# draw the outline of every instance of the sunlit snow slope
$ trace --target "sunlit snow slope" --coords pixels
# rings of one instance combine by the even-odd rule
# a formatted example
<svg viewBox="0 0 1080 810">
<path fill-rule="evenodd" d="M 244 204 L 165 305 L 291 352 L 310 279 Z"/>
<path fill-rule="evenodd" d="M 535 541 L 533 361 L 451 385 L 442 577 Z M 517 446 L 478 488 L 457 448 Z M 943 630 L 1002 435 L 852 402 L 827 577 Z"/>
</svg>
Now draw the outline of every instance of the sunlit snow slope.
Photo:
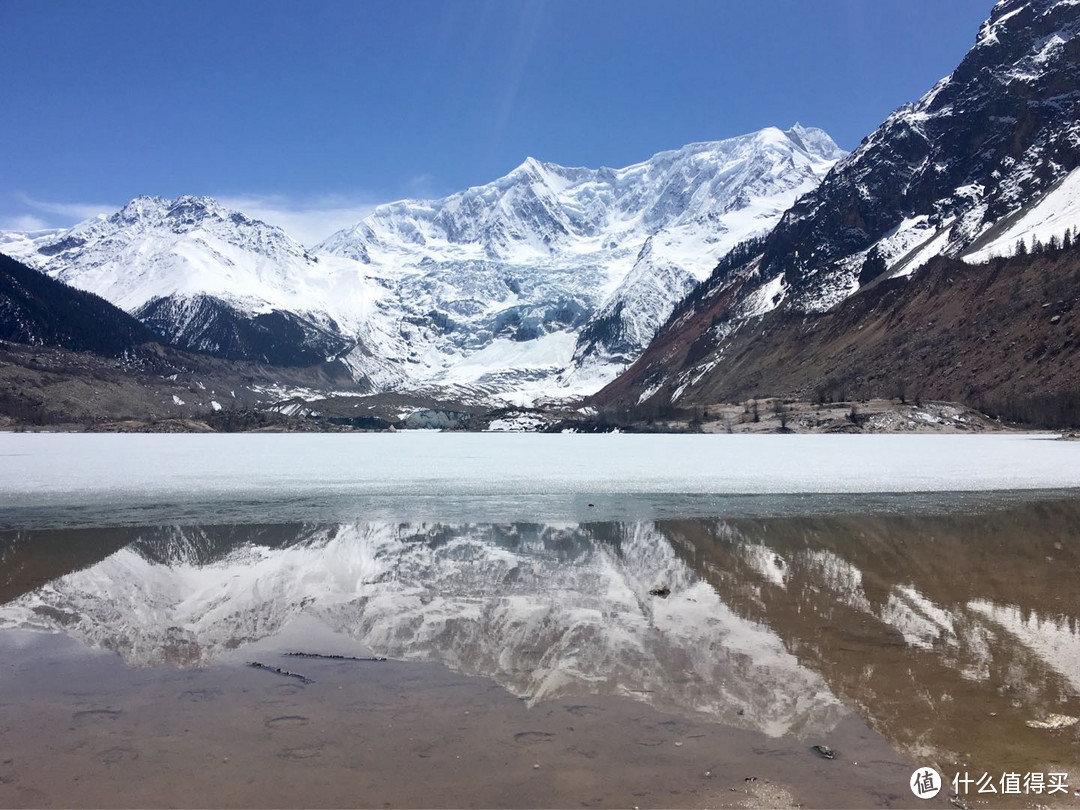
<svg viewBox="0 0 1080 810">
<path fill-rule="evenodd" d="M 91 219 L 65 231 L 1 235 L 0 248 L 60 280 L 98 294 L 135 315 L 175 345 L 235 358 L 297 365 L 340 357 L 375 390 L 408 390 L 488 400 L 531 401 L 594 391 L 638 356 L 676 304 L 737 242 L 769 231 L 798 196 L 815 188 L 842 152 L 823 131 L 797 125 L 786 131 L 774 128 L 722 141 L 692 144 L 622 169 L 570 168 L 530 159 L 501 179 L 437 200 L 407 200 L 380 206 L 370 217 L 309 251 L 280 230 L 203 197 L 139 197 L 114 214 Z"/>
<path fill-rule="evenodd" d="M 400 378 L 384 380 L 387 385 L 480 391 L 526 401 L 541 395 L 589 393 L 614 376 L 640 353 L 680 299 L 713 269 L 718 259 L 743 239 L 769 231 L 798 196 L 814 188 L 843 152 L 823 131 L 797 125 L 786 131 L 773 128 L 723 141 L 692 144 L 622 169 L 570 168 L 530 159 L 501 179 L 434 201 L 407 200 L 382 206 L 355 227 L 332 235 L 315 251 L 364 262 L 395 291 L 380 302 L 379 314 L 398 326 L 381 330 L 397 338 L 371 358 L 355 352 L 351 359 L 358 371 L 377 377 L 399 370 Z"/>
<path fill-rule="evenodd" d="M 280 229 L 225 208 L 209 197 L 182 196 L 174 200 L 146 196 L 137 198 L 116 213 L 87 220 L 66 231 L 1 235 L 0 250 L 74 287 L 93 292 L 144 321 L 167 340 L 183 348 L 205 351 L 236 359 L 251 359 L 285 365 L 309 365 L 351 349 L 363 333 L 364 314 L 380 290 L 347 260 L 316 257 Z M 347 300 L 345 308 L 327 305 Z"/>
</svg>

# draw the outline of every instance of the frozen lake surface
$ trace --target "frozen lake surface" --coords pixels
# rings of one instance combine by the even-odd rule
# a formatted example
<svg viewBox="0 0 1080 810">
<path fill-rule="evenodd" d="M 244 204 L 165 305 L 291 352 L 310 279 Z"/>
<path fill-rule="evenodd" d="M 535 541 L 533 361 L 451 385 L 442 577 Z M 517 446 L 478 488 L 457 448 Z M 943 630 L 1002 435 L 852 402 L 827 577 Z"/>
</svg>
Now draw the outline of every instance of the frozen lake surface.
<svg viewBox="0 0 1080 810">
<path fill-rule="evenodd" d="M 41 524 L 44 516 L 66 525 L 104 520 L 112 524 L 160 520 L 311 520 L 366 516 L 490 520 L 532 517 L 603 518 L 715 513 L 718 501 L 764 512 L 799 510 L 806 496 L 886 496 L 906 493 L 997 493 L 1080 488 L 1080 443 L 1056 441 L 1054 435 L 638 435 L 411 433 L 387 434 L 0 434 L 0 526 Z"/>
</svg>

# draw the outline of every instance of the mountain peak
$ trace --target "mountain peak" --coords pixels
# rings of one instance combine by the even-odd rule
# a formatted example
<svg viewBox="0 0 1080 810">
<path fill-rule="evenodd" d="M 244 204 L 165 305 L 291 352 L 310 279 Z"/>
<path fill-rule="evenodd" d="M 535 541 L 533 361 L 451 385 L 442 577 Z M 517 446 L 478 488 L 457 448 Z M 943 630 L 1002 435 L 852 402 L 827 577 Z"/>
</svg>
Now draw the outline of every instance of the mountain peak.
<svg viewBox="0 0 1080 810">
<path fill-rule="evenodd" d="M 78 288 L 94 292 L 126 310 L 134 311 L 152 299 L 177 294 L 190 295 L 208 293 L 234 299 L 271 301 L 280 306 L 290 303 L 316 259 L 282 230 L 225 207 L 212 197 L 186 194 L 173 198 L 139 195 L 113 214 L 89 219 L 46 239 L 24 240 L 20 257 L 48 274 Z"/>
<path fill-rule="evenodd" d="M 523 179 L 530 182 L 541 181 L 547 184 L 557 184 L 561 183 L 560 177 L 568 172 L 572 173 L 576 170 L 569 170 L 557 164 L 544 162 L 529 156 L 501 180 L 518 181 Z"/>
<path fill-rule="evenodd" d="M 718 141 L 690 144 L 621 169 L 568 167 L 528 156 L 509 174 L 436 200 L 407 200 L 381 205 L 358 225 L 331 236 L 315 250 L 328 254 L 322 262 L 282 233 L 204 196 L 138 197 L 108 219 L 88 223 L 35 249 L 39 266 L 49 274 L 98 293 L 153 323 L 160 333 L 198 347 L 207 342 L 190 330 L 280 310 L 346 331 L 365 348 L 349 354 L 349 369 L 379 389 L 404 386 L 414 390 L 503 389 L 531 397 L 551 383 L 561 391 L 592 391 L 638 354 L 680 299 L 737 243 L 768 230 L 800 195 L 815 187 L 833 163 L 820 155 L 836 146 L 823 132 L 799 126 L 787 133 L 775 127 Z M 586 324 L 592 324 L 586 343 L 577 344 Z M 366 268 L 341 263 L 339 259 L 361 261 Z"/>
<path fill-rule="evenodd" d="M 116 216 L 126 220 L 152 218 L 156 220 L 168 217 L 190 216 L 198 214 L 203 216 L 212 212 L 219 213 L 225 210 L 214 199 L 209 197 L 186 194 L 172 199 L 155 195 L 138 195 L 116 212 Z"/>
<path fill-rule="evenodd" d="M 314 250 L 388 269 L 387 284 L 398 288 L 397 313 L 392 313 L 389 293 L 381 313 L 398 319 L 379 328 L 386 338 L 379 367 L 367 373 L 376 361 L 356 355 L 354 368 L 374 379 L 392 361 L 400 370 L 390 382 L 396 386 L 486 385 L 523 386 L 519 390 L 540 390 L 544 380 L 562 390 L 594 390 L 641 350 L 685 293 L 711 272 L 719 258 L 738 243 L 769 230 L 798 197 L 816 186 L 842 152 L 823 131 L 797 125 L 789 134 L 776 127 L 721 140 L 688 144 L 622 168 L 568 167 L 529 156 L 509 174 L 437 200 L 407 200 L 380 206 L 358 226 L 333 234 Z M 474 363 L 477 352 L 495 359 Z"/>
<path fill-rule="evenodd" d="M 220 206 L 214 198 L 192 195 L 181 195 L 169 203 L 165 214 L 169 219 L 195 222 L 209 216 L 225 217 L 230 213 Z"/>
<path fill-rule="evenodd" d="M 120 209 L 117 214 L 129 218 L 144 216 L 151 211 L 159 211 L 168 205 L 169 201 L 161 196 L 151 195 L 138 195 Z"/>
<path fill-rule="evenodd" d="M 544 167 L 540 160 L 528 155 L 521 164 L 514 169 L 512 173 L 526 171 L 541 171 Z"/>
<path fill-rule="evenodd" d="M 829 160 L 839 160 L 845 153 L 823 129 L 812 127 L 805 127 L 798 122 L 783 133 L 787 137 L 810 154 Z"/>
<path fill-rule="evenodd" d="M 78 224 L 74 228 L 84 230 L 89 227 L 96 227 L 95 223 L 106 220 L 115 223 L 143 223 L 145 227 L 164 226 L 185 229 L 212 221 L 224 223 L 225 228 L 254 227 L 278 232 L 282 238 L 289 238 L 281 229 L 258 220 L 253 219 L 242 213 L 225 207 L 213 197 L 203 195 L 183 194 L 172 199 L 160 196 L 144 195 L 137 196 L 113 214 L 95 217 Z"/>
</svg>

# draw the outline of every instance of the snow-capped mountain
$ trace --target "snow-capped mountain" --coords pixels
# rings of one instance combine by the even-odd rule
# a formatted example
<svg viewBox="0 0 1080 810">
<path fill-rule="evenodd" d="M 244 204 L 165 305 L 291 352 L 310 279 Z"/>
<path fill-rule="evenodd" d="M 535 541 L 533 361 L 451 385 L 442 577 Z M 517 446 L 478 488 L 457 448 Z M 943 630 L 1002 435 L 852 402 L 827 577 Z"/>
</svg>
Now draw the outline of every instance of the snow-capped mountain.
<svg viewBox="0 0 1080 810">
<path fill-rule="evenodd" d="M 938 254 L 980 261 L 995 255 L 1011 255 L 1019 238 L 1044 240 L 1080 223 L 1080 23 L 1080 5 L 1073 0 L 1001 0 L 978 32 L 976 43 L 951 75 L 944 78 L 916 103 L 902 106 L 841 163 L 822 185 L 787 212 L 765 249 L 762 271 L 768 278 L 782 272 L 792 294 L 792 308 L 823 311 L 859 287 L 862 268 L 873 254 L 888 275 L 910 274 Z M 873 280 L 869 271 L 861 283 Z"/>
<path fill-rule="evenodd" d="M 974 46 L 951 75 L 938 82 L 924 97 L 893 112 L 857 149 L 839 161 L 820 185 L 795 203 L 764 241 L 748 246 L 738 261 L 726 261 L 694 293 L 631 373 L 634 381 L 601 395 L 602 401 L 646 401 L 660 392 L 678 399 L 724 375 L 735 356 L 724 351 L 725 340 L 773 309 L 796 315 L 826 312 L 877 280 L 909 276 L 939 254 L 975 263 L 1012 254 L 1018 242 L 1060 240 L 1066 229 L 1080 227 L 1080 4 L 1072 0 L 1002 0 L 979 31 Z M 778 374 L 758 374 L 770 378 L 768 394 L 784 391 Z"/>
<path fill-rule="evenodd" d="M 0 249 L 63 282 L 97 294 L 146 322 L 159 334 L 176 345 L 236 359 L 250 359 L 292 365 L 316 363 L 353 346 L 325 310 L 326 289 L 339 280 L 341 268 L 320 261 L 280 229 L 223 207 L 208 197 L 183 196 L 174 200 L 140 196 L 112 215 L 93 218 L 64 231 L 32 234 L 22 240 L 9 233 Z M 356 293 L 362 297 L 362 285 L 356 284 Z"/>
<path fill-rule="evenodd" d="M 407 200 L 380 206 L 352 229 L 335 233 L 317 248 L 318 252 L 338 253 L 372 263 L 391 258 L 446 260 L 488 259 L 516 263 L 538 262 L 564 251 L 584 254 L 623 249 L 663 230 L 752 207 L 756 200 L 773 197 L 802 185 L 844 154 L 824 132 L 796 125 L 785 133 L 775 128 L 721 141 L 691 144 L 680 149 L 658 153 L 646 161 L 620 169 L 569 168 L 528 158 L 509 174 L 487 185 L 474 187 L 439 200 Z M 751 209 L 746 218 L 752 219 L 768 213 Z"/>
<path fill-rule="evenodd" d="M 182 196 L 174 200 L 146 196 L 137 198 L 112 215 L 93 218 L 46 239 L 29 242 L 30 250 L 12 251 L 62 281 L 84 289 L 91 289 L 127 311 L 135 311 L 158 298 L 208 295 L 249 308 L 310 308 L 319 295 L 311 289 L 317 278 L 318 260 L 281 230 L 222 207 L 209 197 Z"/>
<path fill-rule="evenodd" d="M 437 200 L 408 200 L 385 205 L 351 229 L 336 233 L 316 248 L 315 252 L 363 261 L 395 289 L 380 305 L 382 315 L 397 326 L 382 331 L 400 336 L 379 357 L 351 357 L 358 371 L 379 378 L 387 373 L 387 360 L 400 377 L 390 385 L 454 387 L 498 393 L 584 393 L 595 389 L 641 352 L 680 299 L 712 270 L 718 258 L 747 237 L 768 232 L 798 196 L 814 188 L 843 152 L 823 131 L 796 125 L 785 132 L 774 128 L 722 141 L 692 144 L 622 169 L 570 168 L 529 159 L 501 179 Z"/>
<path fill-rule="evenodd" d="M 110 216 L 91 219 L 63 232 L 5 236 L 4 250 L 74 287 L 94 292 L 135 315 L 175 345 L 231 357 L 297 365 L 338 357 L 373 388 L 531 401 L 541 396 L 592 392 L 638 355 L 675 306 L 735 243 L 770 230 L 798 196 L 814 188 L 843 152 L 823 131 L 797 125 L 786 131 L 774 128 L 722 141 L 692 144 L 622 169 L 568 168 L 530 158 L 503 178 L 438 200 L 407 200 L 380 206 L 370 217 L 309 251 L 280 230 L 202 197 L 140 197 Z"/>
</svg>

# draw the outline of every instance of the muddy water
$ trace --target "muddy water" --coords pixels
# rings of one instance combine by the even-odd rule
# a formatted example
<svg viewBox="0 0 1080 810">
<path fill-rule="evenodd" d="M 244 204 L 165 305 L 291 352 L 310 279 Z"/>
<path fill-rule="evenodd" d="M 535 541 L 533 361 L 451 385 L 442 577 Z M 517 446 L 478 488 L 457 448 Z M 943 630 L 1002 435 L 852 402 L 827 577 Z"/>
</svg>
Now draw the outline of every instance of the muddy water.
<svg viewBox="0 0 1080 810">
<path fill-rule="evenodd" d="M 1012 500 L 1000 509 L 617 523 L 418 524 L 383 522 L 266 526 L 186 527 L 12 531 L 0 536 L 0 806 L 479 806 L 544 807 L 948 806 L 948 787 L 931 802 L 915 798 L 907 784 L 916 765 L 953 773 L 1067 772 L 1068 795 L 967 795 L 970 805 L 1080 807 L 1080 598 L 1080 501 L 1059 498 L 1035 502 Z M 388 658 L 380 661 L 288 656 L 289 652 Z M 305 680 L 245 665 L 253 660 L 304 676 Z"/>
<path fill-rule="evenodd" d="M 1001 513 L 933 517 L 869 517 L 665 525 L 665 533 L 735 611 L 774 629 L 806 666 L 821 674 L 835 695 L 854 708 L 911 760 L 935 762 L 942 773 L 1070 772 L 1073 793 L 1080 785 L 1080 618 L 1080 508 L 1062 502 L 1015 507 Z"/>
<path fill-rule="evenodd" d="M 630 698 L 591 695 L 546 701 L 530 707 L 489 679 L 458 675 L 440 665 L 394 661 L 362 663 L 286 659 L 262 653 L 267 663 L 304 673 L 313 683 L 242 667 L 131 670 L 112 657 L 71 649 L 71 641 L 55 638 L 16 649 L 5 647 L 5 688 L 0 802 L 3 806 L 438 807 L 712 807 L 787 806 L 803 793 L 819 806 L 859 807 L 896 797 L 910 771 L 883 740 L 852 715 L 835 727 L 829 739 L 840 751 L 857 752 L 866 762 L 826 761 L 809 753 L 805 743 L 657 711 Z"/>
</svg>

